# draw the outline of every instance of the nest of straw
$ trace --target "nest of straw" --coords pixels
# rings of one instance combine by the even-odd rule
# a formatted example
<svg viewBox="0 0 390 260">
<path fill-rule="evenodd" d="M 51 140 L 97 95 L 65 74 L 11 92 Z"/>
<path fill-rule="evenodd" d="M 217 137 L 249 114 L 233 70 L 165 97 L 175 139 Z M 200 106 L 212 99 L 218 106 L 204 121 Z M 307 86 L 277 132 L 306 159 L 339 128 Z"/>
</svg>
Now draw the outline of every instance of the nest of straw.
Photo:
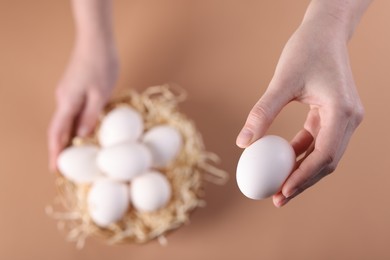
<svg viewBox="0 0 390 260">
<path fill-rule="evenodd" d="M 202 184 L 204 180 L 219 184 L 224 184 L 228 177 L 227 173 L 217 168 L 218 158 L 215 154 L 206 151 L 202 139 L 193 122 L 178 110 L 178 104 L 186 99 L 186 93 L 180 88 L 174 88 L 170 85 L 148 87 L 142 94 L 131 90 L 115 99 L 108 104 L 102 117 L 111 110 L 119 106 L 130 106 L 138 111 L 143 117 L 146 130 L 156 125 L 163 124 L 168 124 L 179 130 L 183 138 L 183 147 L 176 160 L 167 167 L 161 170 L 167 177 L 171 184 L 172 190 L 172 196 L 170 201 L 165 207 L 154 212 L 144 213 L 137 212 L 134 208 L 130 208 L 122 220 L 105 228 L 101 228 L 94 223 L 88 214 L 87 201 L 87 195 L 91 185 L 78 185 L 65 178 L 59 173 L 55 183 L 59 193 L 53 204 L 46 208 L 47 213 L 58 221 L 59 228 L 68 231 L 68 240 L 76 242 L 77 248 L 82 248 L 87 237 L 94 236 L 100 237 L 110 244 L 123 243 L 144 243 L 157 238 L 162 245 L 166 243 L 165 234 L 189 222 L 190 213 L 198 207 L 204 206 Z M 99 130 L 99 124 L 93 136 L 87 139 L 76 138 L 72 139 L 72 145 L 79 145 L 90 143 L 99 145 L 96 137 Z M 59 211 L 57 207 L 63 207 Z"/>
</svg>

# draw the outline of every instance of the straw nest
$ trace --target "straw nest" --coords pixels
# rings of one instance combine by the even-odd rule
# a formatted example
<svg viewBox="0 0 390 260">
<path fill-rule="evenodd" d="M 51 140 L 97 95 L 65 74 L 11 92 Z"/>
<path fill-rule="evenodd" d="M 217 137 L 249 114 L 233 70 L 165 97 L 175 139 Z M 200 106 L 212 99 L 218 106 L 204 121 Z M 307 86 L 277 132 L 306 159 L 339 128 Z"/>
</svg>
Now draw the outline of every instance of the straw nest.
<svg viewBox="0 0 390 260">
<path fill-rule="evenodd" d="M 228 174 L 214 166 L 218 161 L 218 157 L 214 154 L 206 151 L 200 134 L 195 127 L 194 123 L 178 110 L 177 104 L 185 100 L 186 94 L 182 89 L 168 85 L 148 87 L 142 94 L 130 90 L 112 101 L 107 105 L 104 114 L 119 106 L 130 106 L 140 112 L 143 117 L 146 130 L 156 125 L 163 124 L 168 124 L 178 129 L 183 136 L 183 147 L 176 160 L 166 168 L 161 170 L 167 177 L 171 184 L 172 190 L 172 196 L 170 202 L 163 209 L 150 213 L 139 213 L 131 207 L 122 220 L 105 228 L 95 225 L 88 214 L 87 197 L 90 185 L 78 185 L 66 179 L 59 172 L 56 181 L 58 193 L 53 204 L 46 208 L 47 213 L 58 221 L 59 228 L 68 231 L 68 240 L 76 242 L 77 248 L 82 248 L 87 237 L 94 236 L 102 237 L 108 244 L 125 243 L 144 243 L 156 238 L 162 244 L 166 244 L 166 239 L 164 235 L 188 222 L 191 212 L 198 207 L 204 206 L 202 184 L 204 180 L 219 184 L 225 184 Z M 96 136 L 99 129 L 99 125 L 91 138 L 83 139 L 77 137 L 72 140 L 72 145 L 80 145 L 88 143 L 98 144 Z"/>
</svg>

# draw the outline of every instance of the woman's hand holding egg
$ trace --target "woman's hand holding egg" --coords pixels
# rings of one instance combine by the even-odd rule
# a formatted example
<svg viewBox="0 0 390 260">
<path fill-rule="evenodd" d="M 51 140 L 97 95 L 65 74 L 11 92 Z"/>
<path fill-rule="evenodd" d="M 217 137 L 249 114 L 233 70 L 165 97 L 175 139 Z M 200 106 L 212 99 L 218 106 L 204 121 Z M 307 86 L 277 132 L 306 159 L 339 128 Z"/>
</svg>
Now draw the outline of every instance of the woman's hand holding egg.
<svg viewBox="0 0 390 260">
<path fill-rule="evenodd" d="M 305 18 L 310 17 L 314 19 L 305 20 L 288 41 L 281 55 L 273 77 L 265 93 L 254 106 L 250 113 L 242 130 L 237 139 L 237 143 L 239 147 L 245 148 L 264 135 L 274 119 L 283 108 L 291 101 L 297 101 L 309 106 L 310 110 L 302 130 L 292 139 L 291 143 L 297 155 L 304 154 L 303 159 L 297 162 L 297 166 L 283 185 L 280 192 L 274 195 L 273 199 L 275 206 L 280 207 L 327 175 L 334 171 L 344 152 L 353 133 L 362 120 L 363 116 L 363 108 L 357 92 L 350 68 L 346 43 L 347 37 L 337 26 L 342 25 L 333 15 L 329 15 L 328 10 L 315 5 L 323 5 L 322 1 L 318 1 L 309 8 Z"/>
</svg>

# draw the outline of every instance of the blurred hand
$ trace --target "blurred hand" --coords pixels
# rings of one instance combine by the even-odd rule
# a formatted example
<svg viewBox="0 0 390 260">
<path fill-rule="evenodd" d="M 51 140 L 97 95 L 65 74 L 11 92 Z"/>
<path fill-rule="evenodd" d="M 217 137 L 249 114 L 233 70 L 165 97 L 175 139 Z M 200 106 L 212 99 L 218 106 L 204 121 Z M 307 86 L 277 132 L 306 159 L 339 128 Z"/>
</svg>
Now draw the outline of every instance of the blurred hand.
<svg viewBox="0 0 390 260">
<path fill-rule="evenodd" d="M 118 76 L 118 61 L 115 47 L 110 44 L 105 44 L 101 42 L 93 42 L 95 43 L 82 46 L 82 44 L 76 45 L 66 70 L 57 87 L 56 94 L 57 107 L 50 124 L 48 133 L 49 153 L 50 168 L 53 172 L 56 168 L 56 163 L 58 155 L 69 142 L 73 134 L 84 137 L 92 132 L 96 124 L 99 115 L 111 94 Z"/>
<path fill-rule="evenodd" d="M 288 41 L 280 57 L 274 76 L 264 94 L 251 110 L 244 126 L 237 139 L 237 145 L 244 148 L 264 135 L 272 122 L 284 106 L 293 100 L 309 105 L 310 109 L 302 130 L 290 141 L 298 157 L 303 154 L 303 158 L 298 161 L 295 169 L 282 186 L 281 191 L 273 196 L 275 206 L 280 207 L 327 175 L 334 171 L 343 154 L 354 131 L 362 120 L 363 116 L 363 108 L 356 90 L 350 67 L 346 43 L 347 37 L 336 31 L 312 22 L 310 23 L 303 23 Z"/>
</svg>

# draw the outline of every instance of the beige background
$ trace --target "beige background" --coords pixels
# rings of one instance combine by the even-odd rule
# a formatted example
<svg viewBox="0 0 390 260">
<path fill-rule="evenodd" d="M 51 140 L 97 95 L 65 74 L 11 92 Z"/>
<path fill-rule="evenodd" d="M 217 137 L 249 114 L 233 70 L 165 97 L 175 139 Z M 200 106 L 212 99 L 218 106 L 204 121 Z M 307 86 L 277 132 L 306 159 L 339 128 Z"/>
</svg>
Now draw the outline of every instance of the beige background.
<svg viewBox="0 0 390 260">
<path fill-rule="evenodd" d="M 122 66 L 118 88 L 133 87 L 141 90 L 150 85 L 174 81 L 185 87 L 191 96 L 181 109 L 192 117 L 203 134 L 208 149 L 219 154 L 223 161 L 221 166 L 231 174 L 231 179 L 225 187 L 206 184 L 208 206 L 192 214 L 192 223 L 169 235 L 169 247 L 161 247 L 156 241 L 145 245 L 108 246 L 92 238 L 81 252 L 73 244 L 65 242 L 65 234 L 58 231 L 55 222 L 44 214 L 44 208 L 55 197 L 54 178 L 47 170 L 46 129 L 54 106 L 53 94 L 56 83 L 65 67 L 73 40 L 73 25 L 68 1 L 0 1 L 0 259 L 186 259 L 386 259 L 390 259 L 389 151 L 390 143 L 389 101 L 390 97 L 389 61 L 390 57 L 390 1 L 378 0 L 370 7 L 350 44 L 351 60 L 355 77 L 366 111 L 365 120 L 354 136 L 337 171 L 282 209 L 274 209 L 271 200 L 251 201 L 239 193 L 235 181 L 235 167 L 241 151 L 235 145 L 235 138 L 254 102 L 260 97 L 272 75 L 283 45 L 300 22 L 308 1 L 247 1 L 237 0 L 187 1 L 177 0 L 155 1 L 115 1 L 115 24 Z M 287 107 L 274 123 L 269 132 L 291 138 L 302 124 L 307 109 L 293 103 Z"/>
</svg>

